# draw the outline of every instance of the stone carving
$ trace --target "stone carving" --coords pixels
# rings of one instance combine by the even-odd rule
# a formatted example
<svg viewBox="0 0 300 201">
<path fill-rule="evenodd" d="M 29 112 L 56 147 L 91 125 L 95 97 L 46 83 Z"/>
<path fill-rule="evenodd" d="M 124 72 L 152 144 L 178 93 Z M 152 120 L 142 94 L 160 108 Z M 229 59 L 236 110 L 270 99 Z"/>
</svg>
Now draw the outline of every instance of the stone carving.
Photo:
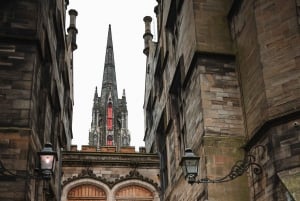
<svg viewBox="0 0 300 201">
<path fill-rule="evenodd" d="M 73 181 L 79 180 L 85 178 L 87 178 L 94 179 L 101 182 L 105 184 L 110 188 L 111 188 L 117 184 L 125 181 L 135 179 L 143 181 L 150 184 L 155 187 L 159 192 L 160 190 L 160 188 L 156 182 L 155 182 L 151 179 L 147 177 L 145 177 L 141 174 L 135 169 L 129 172 L 129 174 L 122 176 L 118 178 L 113 181 L 110 181 L 105 178 L 98 176 L 94 173 L 92 169 L 88 168 L 85 168 L 87 169 L 83 169 L 77 176 L 70 177 L 63 181 L 62 184 L 64 186 Z"/>
</svg>

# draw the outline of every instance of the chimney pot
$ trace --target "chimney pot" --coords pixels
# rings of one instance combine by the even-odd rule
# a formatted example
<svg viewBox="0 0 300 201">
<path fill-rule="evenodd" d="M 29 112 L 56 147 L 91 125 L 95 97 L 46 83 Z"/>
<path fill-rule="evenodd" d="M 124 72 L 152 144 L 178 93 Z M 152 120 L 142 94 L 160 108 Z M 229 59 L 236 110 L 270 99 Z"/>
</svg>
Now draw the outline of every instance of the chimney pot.
<svg viewBox="0 0 300 201">
<path fill-rule="evenodd" d="M 78 12 L 76 10 L 72 9 L 70 11 L 69 9 L 70 20 L 70 24 L 68 29 L 67 30 L 70 38 L 72 51 L 76 50 L 77 48 L 76 40 L 76 36 L 78 32 L 77 28 L 76 27 L 76 17 L 78 14 Z"/>
<path fill-rule="evenodd" d="M 143 52 L 147 57 L 149 54 L 149 42 L 152 41 L 153 37 L 152 33 L 151 32 L 151 26 L 152 18 L 149 16 L 145 16 L 143 19 L 145 23 L 145 32 L 143 36 L 144 40 L 144 48 Z"/>
</svg>

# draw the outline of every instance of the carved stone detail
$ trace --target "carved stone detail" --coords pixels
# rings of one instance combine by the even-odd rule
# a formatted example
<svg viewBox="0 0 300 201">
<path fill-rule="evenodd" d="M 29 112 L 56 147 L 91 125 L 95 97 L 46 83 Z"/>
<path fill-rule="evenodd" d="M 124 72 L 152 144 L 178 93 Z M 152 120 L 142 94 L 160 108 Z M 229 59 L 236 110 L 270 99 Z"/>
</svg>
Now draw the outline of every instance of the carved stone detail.
<svg viewBox="0 0 300 201">
<path fill-rule="evenodd" d="M 62 184 L 64 186 L 71 182 L 85 178 L 87 178 L 94 179 L 103 183 L 107 185 L 110 189 L 117 184 L 122 182 L 134 179 L 140 180 L 144 182 L 148 183 L 155 187 L 159 192 L 160 190 L 160 188 L 157 183 L 147 177 L 145 177 L 136 170 L 133 170 L 129 172 L 129 174 L 122 176 L 118 178 L 113 181 L 108 181 L 107 179 L 100 176 L 98 176 L 94 173 L 92 169 L 88 168 L 85 168 L 87 169 L 83 169 L 77 176 L 70 177 L 63 181 Z"/>
</svg>

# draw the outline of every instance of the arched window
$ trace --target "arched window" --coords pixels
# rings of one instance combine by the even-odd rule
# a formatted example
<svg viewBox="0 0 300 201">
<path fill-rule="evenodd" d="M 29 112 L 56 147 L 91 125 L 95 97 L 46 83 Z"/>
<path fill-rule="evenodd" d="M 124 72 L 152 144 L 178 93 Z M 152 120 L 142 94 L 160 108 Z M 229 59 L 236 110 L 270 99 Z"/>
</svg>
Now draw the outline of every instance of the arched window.
<svg viewBox="0 0 300 201">
<path fill-rule="evenodd" d="M 117 201 L 129 201 L 127 200 L 134 201 L 153 201 L 154 197 L 153 193 L 149 190 L 141 186 L 135 185 L 129 185 L 131 186 L 127 186 L 120 189 L 116 192 L 115 199 Z"/>
<path fill-rule="evenodd" d="M 112 103 L 108 103 L 107 110 L 107 130 L 109 131 L 113 130 L 113 116 Z"/>
<path fill-rule="evenodd" d="M 67 199 L 69 201 L 83 201 L 87 200 L 92 201 L 106 201 L 107 196 L 106 195 L 105 191 L 101 188 L 94 185 L 86 184 L 84 185 L 77 186 L 73 188 L 68 192 Z"/>
<path fill-rule="evenodd" d="M 107 138 L 107 146 L 112 146 L 113 144 L 113 139 L 112 135 L 108 135 Z"/>
</svg>

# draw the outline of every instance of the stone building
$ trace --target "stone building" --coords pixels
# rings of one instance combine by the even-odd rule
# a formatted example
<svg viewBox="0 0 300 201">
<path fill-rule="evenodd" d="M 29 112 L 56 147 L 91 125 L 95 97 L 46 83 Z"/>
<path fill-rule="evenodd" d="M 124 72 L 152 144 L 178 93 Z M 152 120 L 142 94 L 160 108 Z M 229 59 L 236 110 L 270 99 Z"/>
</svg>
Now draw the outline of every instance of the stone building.
<svg viewBox="0 0 300 201">
<path fill-rule="evenodd" d="M 89 136 L 89 145 L 82 145 L 80 152 L 74 144 L 71 150 L 62 152 L 62 167 L 63 171 L 62 178 L 62 192 L 61 201 L 87 200 L 94 201 L 123 201 L 127 200 L 134 201 L 160 201 L 159 159 L 157 153 L 146 153 L 145 148 L 140 146 L 139 152 L 135 152 L 135 147 L 130 146 L 130 137 L 127 125 L 127 110 L 125 92 L 123 91 L 122 99 L 118 99 L 113 47 L 111 30 L 111 26 L 109 25 L 104 69 L 103 74 L 102 88 L 100 98 L 96 88 L 92 113 L 92 121 Z"/>
<path fill-rule="evenodd" d="M 160 157 L 160 172 L 162 200 L 169 201 L 179 201 L 202 200 L 219 201 L 248 200 L 267 201 L 300 200 L 300 87 L 300 11 L 300 2 L 296 0 L 249 0 L 245 1 L 241 0 L 204 1 L 200 0 L 157 0 L 158 4 L 155 8 L 157 31 L 157 41 L 153 41 L 153 36 L 150 29 L 152 18 L 145 16 L 144 52 L 147 57 L 146 68 L 144 109 L 145 121 L 145 143 L 147 152 L 158 152 Z M 186 148 L 191 148 L 196 155 L 200 156 L 200 173 L 197 179 L 215 180 L 227 175 L 238 160 L 243 160 L 243 156 L 251 155 L 251 162 L 255 162 L 257 166 L 234 166 L 247 169 L 243 175 L 232 180 L 229 174 L 228 181 L 221 183 L 204 183 L 189 185 L 185 179 L 180 164 Z M 261 174 L 255 174 L 255 170 L 262 170 Z"/>
<path fill-rule="evenodd" d="M 130 136 L 128 128 L 128 115 L 126 99 L 125 93 L 125 89 L 123 89 L 123 94 L 121 99 L 118 98 L 118 94 L 116 78 L 114 55 L 111 28 L 111 24 L 109 26 L 106 51 L 102 83 L 101 94 L 100 98 L 98 95 L 97 86 L 94 95 L 94 102 L 92 110 L 92 118 L 91 127 L 89 133 L 89 145 L 97 146 L 98 151 L 101 146 L 116 146 L 118 150 L 122 146 L 130 146 Z"/>
<path fill-rule="evenodd" d="M 63 152 L 63 161 L 62 166 L 63 170 L 62 181 L 62 192 L 61 201 L 83 200 L 86 198 L 91 201 L 123 201 L 127 200 L 136 201 L 159 201 L 160 190 L 158 173 L 159 175 L 159 160 L 157 154 L 145 153 L 142 148 L 139 152 L 135 152 L 134 147 L 122 147 L 117 152 L 116 147 L 107 147 L 103 148 L 99 151 L 97 151 L 95 146 L 89 146 L 87 145 L 82 147 L 81 151 L 78 151 L 75 145 L 72 150 Z"/>
<path fill-rule="evenodd" d="M 76 11 L 70 10 L 70 25 L 67 32 L 65 28 L 67 0 L 40 1 L 36 0 L 8 0 L 10 1 L 0 1 L 0 112 L 0 200 L 29 201 L 60 200 L 61 192 L 60 184 L 61 172 L 61 149 L 70 149 L 70 144 L 72 137 L 73 87 L 73 52 L 76 48 L 76 38 L 77 30 L 75 25 Z M 45 143 L 51 143 L 53 148 L 57 152 L 58 160 L 55 167 L 54 175 L 47 181 L 41 180 L 34 169 L 39 166 L 38 155 Z"/>
</svg>

